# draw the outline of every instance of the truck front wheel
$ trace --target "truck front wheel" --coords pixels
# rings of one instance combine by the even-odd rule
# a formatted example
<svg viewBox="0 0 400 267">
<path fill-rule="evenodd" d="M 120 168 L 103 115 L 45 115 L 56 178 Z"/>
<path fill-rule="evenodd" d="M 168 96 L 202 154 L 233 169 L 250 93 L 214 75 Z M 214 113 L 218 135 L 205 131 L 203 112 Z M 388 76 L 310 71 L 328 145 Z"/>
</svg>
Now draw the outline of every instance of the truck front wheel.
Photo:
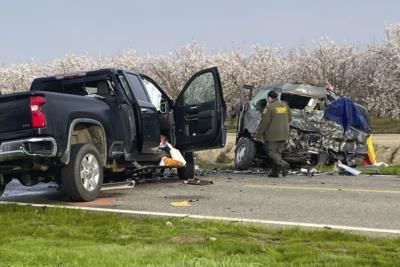
<svg viewBox="0 0 400 267">
<path fill-rule="evenodd" d="M 195 173 L 194 166 L 194 159 L 193 152 L 186 152 L 184 155 L 185 160 L 186 162 L 186 166 L 182 168 L 177 168 L 179 180 L 180 179 L 182 179 L 182 180 L 186 179 L 190 179 L 194 178 L 194 171 Z"/>
<path fill-rule="evenodd" d="M 236 146 L 235 153 L 234 167 L 239 170 L 247 170 L 251 165 L 255 157 L 256 151 L 256 149 L 254 141 L 247 137 L 241 137 L 238 142 Z"/>
<path fill-rule="evenodd" d="M 65 192 L 72 201 L 92 201 L 97 197 L 101 189 L 103 182 L 103 167 L 100 158 L 100 154 L 94 146 L 90 144 L 76 144 L 71 147 L 70 163 L 61 169 L 61 178 Z"/>
</svg>

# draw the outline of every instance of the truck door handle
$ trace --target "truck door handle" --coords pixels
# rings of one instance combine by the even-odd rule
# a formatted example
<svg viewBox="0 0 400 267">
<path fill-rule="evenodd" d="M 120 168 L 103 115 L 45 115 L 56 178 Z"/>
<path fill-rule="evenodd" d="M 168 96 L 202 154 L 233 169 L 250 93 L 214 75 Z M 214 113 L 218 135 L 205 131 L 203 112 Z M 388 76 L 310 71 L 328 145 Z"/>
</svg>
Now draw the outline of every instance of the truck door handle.
<svg viewBox="0 0 400 267">
<path fill-rule="evenodd" d="M 149 109 L 145 108 L 142 108 L 140 109 L 141 113 L 145 113 L 144 114 L 149 112 Z"/>
<path fill-rule="evenodd" d="M 191 106 L 189 106 L 189 110 L 186 112 L 191 113 L 198 113 L 198 107 L 195 105 Z"/>
</svg>

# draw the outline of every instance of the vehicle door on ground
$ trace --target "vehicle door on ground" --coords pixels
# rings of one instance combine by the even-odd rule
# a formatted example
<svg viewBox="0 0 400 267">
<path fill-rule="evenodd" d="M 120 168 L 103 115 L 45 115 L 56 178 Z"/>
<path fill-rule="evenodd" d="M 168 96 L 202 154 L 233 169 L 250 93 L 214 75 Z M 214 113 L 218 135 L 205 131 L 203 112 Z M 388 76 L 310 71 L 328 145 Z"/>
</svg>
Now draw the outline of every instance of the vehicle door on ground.
<svg viewBox="0 0 400 267">
<path fill-rule="evenodd" d="M 122 84 L 127 88 L 130 88 L 127 94 L 131 94 L 133 110 L 135 115 L 137 138 L 136 146 L 137 150 L 146 153 L 151 153 L 154 148 L 158 147 L 160 139 L 160 129 L 157 110 L 155 106 L 152 104 L 139 76 L 136 74 L 129 72 L 119 76 Z M 135 122 L 131 121 L 130 120 L 130 124 L 134 124 Z"/>
<path fill-rule="evenodd" d="M 222 87 L 218 71 L 216 67 L 200 71 L 191 78 L 179 95 L 175 103 L 174 111 L 176 134 L 176 147 L 183 151 L 191 151 L 224 146 L 226 138 L 226 131 L 224 125 L 226 114 L 226 108 L 223 96 Z"/>
</svg>

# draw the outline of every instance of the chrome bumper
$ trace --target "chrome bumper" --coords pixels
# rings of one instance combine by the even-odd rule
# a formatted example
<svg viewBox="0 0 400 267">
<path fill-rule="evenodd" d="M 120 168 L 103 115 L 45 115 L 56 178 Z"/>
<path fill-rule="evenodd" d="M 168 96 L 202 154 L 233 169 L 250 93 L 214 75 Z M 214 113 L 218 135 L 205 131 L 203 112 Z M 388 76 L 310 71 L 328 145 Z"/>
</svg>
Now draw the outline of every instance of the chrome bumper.
<svg viewBox="0 0 400 267">
<path fill-rule="evenodd" d="M 57 152 L 57 145 L 55 139 L 51 137 L 46 137 L 42 138 L 32 138 L 10 141 L 2 142 L 0 146 L 0 162 L 4 161 L 13 160 L 31 157 L 55 157 Z"/>
</svg>

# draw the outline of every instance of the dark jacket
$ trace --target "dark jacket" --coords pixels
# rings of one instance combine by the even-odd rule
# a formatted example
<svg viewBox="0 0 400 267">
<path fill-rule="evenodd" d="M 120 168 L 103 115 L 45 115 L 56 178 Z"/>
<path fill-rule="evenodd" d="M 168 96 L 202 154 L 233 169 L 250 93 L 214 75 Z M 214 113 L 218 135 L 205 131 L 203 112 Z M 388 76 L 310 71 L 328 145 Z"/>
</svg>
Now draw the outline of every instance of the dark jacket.
<svg viewBox="0 0 400 267">
<path fill-rule="evenodd" d="M 290 109 L 286 103 L 278 100 L 273 100 L 264 110 L 262 115 L 261 120 L 256 131 L 256 139 L 261 139 L 262 136 L 265 141 L 284 141 L 289 139 L 289 124 L 292 118 L 292 115 Z"/>
</svg>

